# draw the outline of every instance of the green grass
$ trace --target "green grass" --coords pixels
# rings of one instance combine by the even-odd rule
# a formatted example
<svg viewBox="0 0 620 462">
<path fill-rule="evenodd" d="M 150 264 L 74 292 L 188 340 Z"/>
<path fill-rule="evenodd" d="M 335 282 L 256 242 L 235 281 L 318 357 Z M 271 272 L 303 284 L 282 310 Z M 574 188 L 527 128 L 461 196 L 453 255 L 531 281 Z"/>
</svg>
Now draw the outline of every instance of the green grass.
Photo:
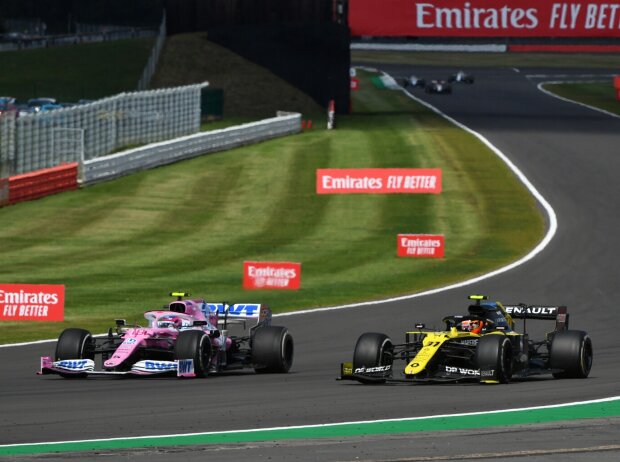
<svg viewBox="0 0 620 462">
<path fill-rule="evenodd" d="M 543 88 L 565 98 L 603 109 L 610 112 L 620 115 L 620 102 L 616 98 L 616 91 L 613 86 L 613 81 L 605 83 L 576 83 L 554 84 L 545 84 Z"/>
<path fill-rule="evenodd" d="M 3 282 L 66 284 L 66 322 L 49 324 L 6 322 L 2 342 L 54 337 L 66 326 L 81 326 L 102 333 L 113 318 L 142 319 L 142 312 L 168 302 L 167 291 L 182 290 L 215 301 L 268 303 L 275 312 L 353 302 L 410 293 L 454 282 L 495 269 L 523 255 L 541 239 L 545 225 L 533 199 L 499 159 L 474 138 L 396 91 L 376 89 L 362 73 L 362 87 L 353 100 L 354 115 L 337 118 L 337 130 L 327 131 L 322 123 L 302 134 L 174 164 L 84 189 L 0 209 L 0 264 Z M 441 167 L 444 189 L 442 195 L 315 195 L 315 169 L 348 167 Z M 242 291 L 242 267 L 245 260 L 302 262 L 302 288 L 298 291 Z M 396 258 L 397 233 L 441 233 L 446 235 L 446 258 L 441 260 Z"/>
<path fill-rule="evenodd" d="M 55 97 L 62 102 L 74 102 L 80 99 L 96 99 L 126 91 L 135 91 L 153 45 L 154 39 L 131 39 L 98 43 L 6 52 L 1 52 L 0 94 L 13 96 L 23 101 L 31 98 L 43 96 Z"/>
</svg>

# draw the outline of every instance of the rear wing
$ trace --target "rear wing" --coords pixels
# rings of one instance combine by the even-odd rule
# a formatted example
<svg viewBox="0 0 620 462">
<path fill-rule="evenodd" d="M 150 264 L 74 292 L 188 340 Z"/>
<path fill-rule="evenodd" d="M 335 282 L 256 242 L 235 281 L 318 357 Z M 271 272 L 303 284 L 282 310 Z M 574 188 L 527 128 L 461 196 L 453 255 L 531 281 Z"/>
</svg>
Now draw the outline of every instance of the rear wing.
<svg viewBox="0 0 620 462">
<path fill-rule="evenodd" d="M 550 306 L 530 305 L 520 304 L 518 305 L 503 305 L 506 311 L 513 319 L 527 319 L 550 320 L 556 320 L 556 330 L 564 330 L 568 328 L 569 316 L 566 306 Z"/>
<path fill-rule="evenodd" d="M 226 303 L 205 303 L 203 310 L 208 318 L 210 313 L 218 312 L 218 323 L 243 323 L 248 320 L 255 321 L 256 324 L 261 323 L 269 324 L 273 315 L 268 305 L 251 303 L 230 305 Z"/>
</svg>

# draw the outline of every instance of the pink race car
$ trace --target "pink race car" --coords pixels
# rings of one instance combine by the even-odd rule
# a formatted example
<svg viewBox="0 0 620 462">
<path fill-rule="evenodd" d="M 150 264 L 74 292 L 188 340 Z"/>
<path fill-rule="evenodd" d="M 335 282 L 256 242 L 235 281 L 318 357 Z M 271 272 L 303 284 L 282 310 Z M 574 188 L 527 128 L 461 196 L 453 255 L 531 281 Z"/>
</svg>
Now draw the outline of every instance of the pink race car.
<svg viewBox="0 0 620 462">
<path fill-rule="evenodd" d="M 190 294 L 175 292 L 170 294 L 178 298 L 160 310 L 147 311 L 144 316 L 148 323 L 147 327 L 136 326 L 127 327 L 124 320 L 116 320 L 116 328 L 110 328 L 107 336 L 95 337 L 87 330 L 76 328 L 65 329 L 59 336 L 54 357 L 42 357 L 39 374 L 56 374 L 66 377 L 85 377 L 89 375 L 176 375 L 182 377 L 199 377 L 235 369 L 252 368 L 258 373 L 287 373 L 293 362 L 294 345 L 292 336 L 285 327 L 271 325 L 272 313 L 266 305 L 256 304 L 244 304 L 208 303 L 203 299 L 183 300 Z M 241 330 L 242 336 L 229 335 L 229 328 Z"/>
</svg>

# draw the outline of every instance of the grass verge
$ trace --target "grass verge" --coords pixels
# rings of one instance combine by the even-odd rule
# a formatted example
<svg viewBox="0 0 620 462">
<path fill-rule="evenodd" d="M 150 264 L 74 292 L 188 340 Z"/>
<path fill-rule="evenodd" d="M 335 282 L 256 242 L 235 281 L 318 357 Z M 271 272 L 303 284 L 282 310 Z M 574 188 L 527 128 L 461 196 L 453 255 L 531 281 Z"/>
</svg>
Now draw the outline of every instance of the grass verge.
<svg viewBox="0 0 620 462">
<path fill-rule="evenodd" d="M 337 119 L 337 130 L 324 130 L 322 124 L 302 134 L 174 164 L 94 186 L 0 209 L 0 264 L 3 282 L 66 284 L 65 323 L 6 323 L 2 343 L 56 337 L 63 327 L 81 326 L 96 332 L 105 331 L 113 318 L 125 317 L 130 322 L 142 320 L 142 312 L 168 302 L 167 291 L 185 290 L 210 300 L 236 302 L 257 301 L 269 304 L 275 312 L 339 304 L 410 293 L 454 282 L 495 269 L 523 255 L 541 239 L 545 225 L 533 199 L 500 160 L 479 141 L 397 91 L 375 89 L 366 73 L 360 73 L 362 89 L 354 95 L 353 115 Z M 315 195 L 316 168 L 437 167 L 442 169 L 444 190 L 441 195 Z M 271 261 L 293 261 L 302 262 L 302 288 L 298 291 L 242 291 L 242 266 L 244 260 Z M 397 233 L 444 233 L 446 241 L 446 258 L 439 260 L 396 258 Z"/>
<path fill-rule="evenodd" d="M 545 84 L 544 88 L 549 91 L 565 98 L 579 102 L 611 112 L 620 115 L 620 102 L 616 98 L 612 81 L 605 83 L 576 83 L 554 84 Z"/>
</svg>

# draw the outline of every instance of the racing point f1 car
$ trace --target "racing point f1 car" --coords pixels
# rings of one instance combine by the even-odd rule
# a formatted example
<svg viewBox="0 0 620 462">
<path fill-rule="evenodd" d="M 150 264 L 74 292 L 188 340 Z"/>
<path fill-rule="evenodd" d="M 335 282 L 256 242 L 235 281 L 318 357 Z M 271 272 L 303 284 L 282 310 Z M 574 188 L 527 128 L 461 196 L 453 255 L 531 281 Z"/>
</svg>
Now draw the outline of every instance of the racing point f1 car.
<svg viewBox="0 0 620 462">
<path fill-rule="evenodd" d="M 76 328 L 65 329 L 58 338 L 54 357 L 42 357 L 39 374 L 57 374 L 67 378 L 95 375 L 174 375 L 182 377 L 199 377 L 242 368 L 252 368 L 258 373 L 287 373 L 293 362 L 294 345 L 292 336 L 285 327 L 271 325 L 272 313 L 266 305 L 256 304 L 244 304 L 208 303 L 201 299 L 182 299 L 190 295 L 182 292 L 172 292 L 177 300 L 170 303 L 161 310 L 147 311 L 144 315 L 148 325 L 128 327 L 123 319 L 116 320 L 116 328 L 110 328 L 107 336 L 95 337 L 87 330 Z M 241 336 L 229 335 L 228 328 L 241 331 Z"/>
<path fill-rule="evenodd" d="M 426 330 L 424 324 L 416 324 L 415 330 L 405 333 L 405 344 L 394 344 L 386 334 L 370 332 L 362 334 L 356 343 L 352 363 L 342 363 L 340 379 L 355 380 L 363 383 L 410 382 L 436 382 L 473 380 L 485 383 L 506 383 L 513 379 L 520 379 L 539 374 L 551 374 L 556 378 L 587 378 L 593 362 L 593 346 L 587 332 L 568 329 L 569 316 L 565 306 L 531 306 L 523 304 L 504 306 L 499 302 L 487 302 L 487 296 L 473 295 L 469 297 L 476 302 L 469 306 L 467 315 L 448 316 L 443 319 L 445 331 Z M 526 331 L 526 319 L 555 320 L 555 329 L 539 341 L 531 341 Z M 523 319 L 523 334 L 515 331 L 514 319 Z M 399 361 L 405 364 L 396 376 L 393 365 Z"/>
</svg>

